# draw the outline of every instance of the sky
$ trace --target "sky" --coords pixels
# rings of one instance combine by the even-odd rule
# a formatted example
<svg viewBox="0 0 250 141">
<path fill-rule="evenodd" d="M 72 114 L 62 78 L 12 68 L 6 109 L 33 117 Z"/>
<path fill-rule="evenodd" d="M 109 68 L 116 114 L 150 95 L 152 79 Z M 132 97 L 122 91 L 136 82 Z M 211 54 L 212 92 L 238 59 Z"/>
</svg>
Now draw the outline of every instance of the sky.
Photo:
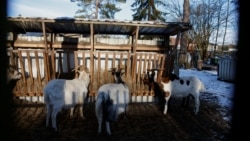
<svg viewBox="0 0 250 141">
<path fill-rule="evenodd" d="M 202 94 L 202 92 L 199 98 L 211 103 L 215 103 L 215 102 L 223 108 L 219 109 L 218 109 L 224 118 L 225 120 L 230 121 L 232 117 L 230 116 L 233 116 L 227 113 L 229 112 L 227 111 L 232 110 L 233 104 L 233 100 L 235 85 L 234 83 L 222 81 L 217 79 L 218 78 L 217 71 L 213 70 L 212 71 L 204 70 L 198 71 L 195 69 L 180 69 L 180 77 L 183 76 L 189 76 L 194 75 L 200 78 L 201 81 L 203 82 L 206 89 L 205 94 Z"/>
<path fill-rule="evenodd" d="M 76 15 L 75 13 L 79 8 L 75 2 L 70 2 L 70 0 L 8 0 L 8 6 L 7 16 L 14 17 L 18 17 L 16 16 L 21 15 L 24 17 L 45 17 L 49 18 L 62 17 L 73 17 Z M 129 0 L 126 4 L 119 4 L 119 6 L 123 9 L 115 15 L 115 19 L 124 20 L 132 20 L 132 14 L 133 14 L 131 10 L 130 5 L 133 1 Z"/>
<path fill-rule="evenodd" d="M 79 8 L 75 2 L 69 2 L 72 0 L 8 0 L 7 12 L 7 16 L 10 17 L 18 17 L 16 16 L 20 15 L 23 17 L 44 17 L 48 18 L 65 17 L 73 17 L 76 15 L 75 13 Z M 132 15 L 133 13 L 130 6 L 133 2 L 133 0 L 127 0 L 127 3 L 123 4 L 121 4 L 117 5 L 123 9 L 119 12 L 115 14 L 115 19 L 120 20 L 132 20 Z M 233 30 L 228 30 L 228 31 L 226 39 L 226 44 L 237 44 L 237 35 L 235 31 Z M 219 39 L 218 42 L 222 41 L 223 40 Z"/>
</svg>

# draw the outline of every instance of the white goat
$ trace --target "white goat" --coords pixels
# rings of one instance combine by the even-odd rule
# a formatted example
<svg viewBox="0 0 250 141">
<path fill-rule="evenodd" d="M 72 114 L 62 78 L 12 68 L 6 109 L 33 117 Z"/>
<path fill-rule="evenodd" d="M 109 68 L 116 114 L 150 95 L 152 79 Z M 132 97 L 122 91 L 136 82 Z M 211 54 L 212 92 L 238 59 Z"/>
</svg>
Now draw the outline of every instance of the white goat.
<svg viewBox="0 0 250 141">
<path fill-rule="evenodd" d="M 79 109 L 80 115 L 84 120 L 85 118 L 83 114 L 83 107 L 84 101 L 87 97 L 88 91 L 88 87 L 90 80 L 89 72 L 87 68 L 86 68 L 82 70 L 75 70 L 79 72 L 79 77 L 71 80 L 61 79 L 55 79 L 48 82 L 44 89 L 44 98 L 47 110 L 46 121 L 46 127 L 48 127 L 50 118 L 51 118 L 52 123 L 52 127 L 57 131 L 56 121 L 56 117 L 59 111 L 60 112 L 64 107 L 65 109 L 70 108 L 70 117 L 74 117 L 73 116 L 74 107 L 78 104 L 82 105 Z"/>
<path fill-rule="evenodd" d="M 168 102 L 171 96 L 172 97 L 181 97 L 186 98 L 190 95 L 194 97 L 195 103 L 194 111 L 196 115 L 199 111 L 200 101 L 199 97 L 201 92 L 205 91 L 205 89 L 204 85 L 200 79 L 198 77 L 194 76 L 177 77 L 175 74 L 171 74 L 167 77 L 164 77 L 162 78 L 160 83 L 154 82 L 150 82 L 153 83 L 155 95 L 159 97 L 160 101 L 164 99 L 164 109 L 163 113 L 166 114 L 167 114 L 168 106 Z M 153 80 L 155 74 L 154 72 L 156 69 L 152 71 L 151 75 L 148 75 L 149 79 L 149 80 Z"/>
<path fill-rule="evenodd" d="M 96 118 L 97 116 L 98 124 L 98 134 L 100 134 L 102 130 L 102 122 L 105 121 L 106 127 L 106 132 L 110 135 L 111 135 L 110 124 L 110 122 L 116 121 L 118 119 L 118 115 L 125 113 L 126 116 L 127 107 L 128 109 L 129 97 L 129 89 L 128 87 L 121 79 L 122 72 L 117 71 L 119 72 L 111 72 L 114 76 L 115 80 L 116 83 L 111 83 L 102 85 L 98 90 L 97 95 L 95 106 Z"/>
</svg>

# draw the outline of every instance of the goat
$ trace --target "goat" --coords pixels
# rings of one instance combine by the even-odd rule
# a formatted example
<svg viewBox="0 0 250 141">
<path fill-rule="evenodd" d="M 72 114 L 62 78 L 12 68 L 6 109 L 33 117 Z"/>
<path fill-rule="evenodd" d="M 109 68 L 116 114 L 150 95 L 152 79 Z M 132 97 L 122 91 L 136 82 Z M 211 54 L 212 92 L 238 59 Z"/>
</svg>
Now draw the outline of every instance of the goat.
<svg viewBox="0 0 250 141">
<path fill-rule="evenodd" d="M 189 98 L 190 95 L 194 97 L 195 103 L 194 112 L 197 116 L 197 114 L 199 111 L 200 101 L 199 97 L 201 92 L 205 91 L 205 87 L 203 83 L 198 77 L 194 76 L 190 76 L 178 77 L 178 76 L 174 74 L 170 74 L 166 77 L 164 77 L 161 79 L 161 83 L 159 85 L 163 92 L 167 92 L 171 93 L 167 95 L 165 93 L 165 101 L 164 114 L 167 114 L 168 102 L 171 96 L 172 97 L 178 97 Z M 149 77 L 153 78 L 155 73 L 153 72 L 151 76 L 149 76 Z M 155 71 L 154 69 L 153 71 Z M 155 85 L 155 82 L 154 83 Z M 156 94 L 157 96 L 157 93 Z"/>
<path fill-rule="evenodd" d="M 159 104 L 164 106 L 163 109 L 163 113 L 166 114 L 167 114 L 168 107 L 168 103 L 172 93 L 172 89 L 171 84 L 172 83 L 168 77 L 165 77 L 160 80 L 160 82 L 157 82 L 156 73 L 154 72 L 158 69 L 148 69 L 147 74 L 146 83 L 149 87 L 149 91 L 153 90 L 156 98 L 157 98 Z M 163 85 L 165 84 L 170 84 L 168 85 Z"/>
<path fill-rule="evenodd" d="M 17 80 L 21 79 L 22 75 L 17 71 L 17 67 L 14 65 L 9 65 L 7 69 L 7 83 L 8 83 L 12 80 Z"/>
<path fill-rule="evenodd" d="M 111 68 L 111 71 L 110 69 L 112 76 L 113 74 L 114 79 L 114 83 L 119 83 L 117 84 L 121 83 L 125 83 L 124 82 L 122 79 L 122 77 L 123 73 L 124 75 L 123 68 L 119 68 L 117 71 L 116 68 Z"/>
<path fill-rule="evenodd" d="M 178 77 L 178 76 L 174 74 L 170 74 L 170 78 L 172 82 L 172 97 L 186 97 L 188 101 L 190 95 L 194 98 L 195 104 L 194 108 L 194 112 L 197 116 L 198 111 L 199 113 L 200 99 L 200 93 L 205 91 L 205 87 L 203 83 L 198 77 L 194 76 L 186 76 Z"/>
<path fill-rule="evenodd" d="M 122 81 L 121 77 L 123 73 L 120 71 L 112 71 L 112 75 L 113 74 L 115 79 L 115 83 L 103 84 L 103 85 L 99 87 L 96 100 L 95 107 L 96 116 L 98 121 L 98 134 L 100 134 L 102 130 L 102 122 L 105 121 L 106 127 L 106 132 L 110 135 L 111 135 L 110 124 L 110 122 L 113 122 L 117 120 L 119 115 L 123 113 L 126 115 L 126 111 L 128 110 L 129 96 L 129 89 L 125 82 L 123 81 Z"/>
<path fill-rule="evenodd" d="M 8 96 L 11 100 L 12 101 L 9 101 L 13 104 L 15 103 L 12 103 L 15 100 L 12 98 L 16 97 L 14 96 L 14 92 L 13 92 L 18 82 L 22 77 L 21 73 L 19 73 L 17 69 L 18 69 L 17 66 L 13 65 L 8 65 L 7 68 L 6 73 L 7 73 L 6 77 L 7 76 L 6 82 L 7 86 Z"/>
<path fill-rule="evenodd" d="M 82 105 L 79 109 L 80 114 L 81 118 L 85 119 L 84 115 L 83 114 L 83 107 L 84 101 L 87 97 L 88 91 L 88 87 L 90 80 L 89 72 L 87 68 L 85 68 L 81 70 L 75 70 L 79 73 L 79 77 L 71 80 L 61 79 L 54 79 L 48 82 L 44 89 L 44 99 L 46 106 L 47 110 L 46 121 L 46 127 L 48 127 L 50 118 L 51 118 L 52 123 L 52 127 L 57 131 L 56 121 L 56 117 L 59 111 L 60 112 L 63 108 L 67 109 L 70 108 L 70 117 L 74 117 L 73 116 L 74 107 L 78 104 Z"/>
</svg>

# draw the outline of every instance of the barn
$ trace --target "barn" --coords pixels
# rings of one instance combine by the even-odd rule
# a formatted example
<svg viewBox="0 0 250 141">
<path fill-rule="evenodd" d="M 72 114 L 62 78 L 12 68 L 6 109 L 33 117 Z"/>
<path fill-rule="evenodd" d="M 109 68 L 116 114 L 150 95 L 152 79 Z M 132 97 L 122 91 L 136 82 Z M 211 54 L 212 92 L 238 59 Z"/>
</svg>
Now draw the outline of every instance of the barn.
<svg viewBox="0 0 250 141">
<path fill-rule="evenodd" d="M 172 71 L 174 65 L 174 61 L 176 57 L 176 47 L 177 43 L 170 43 L 170 36 L 176 36 L 177 42 L 181 33 L 190 29 L 191 25 L 189 23 L 175 22 L 145 21 L 124 21 L 108 19 L 81 19 L 64 17 L 52 18 L 38 18 L 8 17 L 8 34 L 7 41 L 8 53 L 10 64 L 17 65 L 20 71 L 24 77 L 17 84 L 13 91 L 14 95 L 18 97 L 31 97 L 36 100 L 39 96 L 41 102 L 43 94 L 42 90 L 44 86 L 49 80 L 58 78 L 73 79 L 77 74 L 71 72 L 80 65 L 86 66 L 90 69 L 91 77 L 91 82 L 89 88 L 90 92 L 90 96 L 94 96 L 99 86 L 105 83 L 112 82 L 110 68 L 121 68 L 125 69 L 124 79 L 130 86 L 131 95 L 136 97 L 143 96 L 138 100 L 148 99 L 153 93 L 142 83 L 142 79 L 148 69 L 157 68 L 161 70 L 158 75 L 158 79 L 163 75 Z"/>
</svg>

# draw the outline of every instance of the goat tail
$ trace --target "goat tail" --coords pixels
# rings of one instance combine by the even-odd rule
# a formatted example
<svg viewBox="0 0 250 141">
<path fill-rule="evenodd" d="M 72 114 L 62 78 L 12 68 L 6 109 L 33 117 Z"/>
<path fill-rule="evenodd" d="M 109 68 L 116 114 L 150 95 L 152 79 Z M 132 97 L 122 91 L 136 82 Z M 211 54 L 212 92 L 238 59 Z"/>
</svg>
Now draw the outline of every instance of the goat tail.
<svg viewBox="0 0 250 141">
<path fill-rule="evenodd" d="M 102 92 L 98 92 L 96 103 L 96 107 L 95 105 L 96 111 L 97 113 L 95 114 L 99 114 L 100 112 L 103 113 L 104 105 L 104 104 L 106 100 L 105 96 L 105 92 L 101 91 Z"/>
<path fill-rule="evenodd" d="M 49 103 L 50 99 L 47 93 L 44 91 L 44 99 L 45 103 Z"/>
<path fill-rule="evenodd" d="M 200 91 L 205 92 L 203 91 L 207 91 L 206 90 L 204 83 L 201 81 L 200 80 L 201 87 Z"/>
<path fill-rule="evenodd" d="M 51 103 L 51 98 L 52 100 L 51 96 L 51 93 L 48 91 L 44 91 L 44 102 L 48 104 Z"/>
<path fill-rule="evenodd" d="M 98 111 L 96 112 L 102 112 L 103 114 L 103 119 L 109 122 L 111 122 L 115 120 L 116 118 L 116 112 L 118 112 L 114 109 L 113 108 L 113 100 L 111 100 L 109 94 L 108 94 L 104 92 L 100 92 L 99 94 L 98 92 L 98 96 L 97 99 L 99 100 L 97 100 L 99 108 L 95 109 Z M 103 108 L 100 108 L 101 107 Z"/>
</svg>

